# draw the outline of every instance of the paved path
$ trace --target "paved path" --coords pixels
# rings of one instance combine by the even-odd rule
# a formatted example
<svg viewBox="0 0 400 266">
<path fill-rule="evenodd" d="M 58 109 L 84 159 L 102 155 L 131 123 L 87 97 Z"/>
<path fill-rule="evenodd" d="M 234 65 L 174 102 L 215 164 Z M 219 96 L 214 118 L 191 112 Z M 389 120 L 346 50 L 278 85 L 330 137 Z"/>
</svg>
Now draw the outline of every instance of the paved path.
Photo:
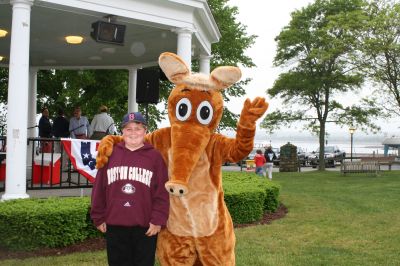
<svg viewBox="0 0 400 266">
<path fill-rule="evenodd" d="M 28 196 L 35 198 L 44 198 L 52 196 L 56 197 L 57 196 L 66 197 L 87 196 L 91 196 L 91 188 L 75 188 L 71 189 L 56 189 L 34 190 L 28 190 Z M 242 171 L 246 171 L 245 167 L 242 168 L 233 164 L 229 166 L 222 166 L 222 171 L 236 171 L 234 172 Z M 308 167 L 302 167 L 301 170 L 302 172 L 311 171 L 316 171 L 316 168 Z M 331 171 L 340 171 L 340 165 L 335 166 L 337 167 L 331 168 L 326 168 L 326 170 Z M 391 170 L 400 170 L 400 165 L 393 165 Z M 279 172 L 279 167 L 273 167 L 273 172 Z M 381 170 L 388 170 L 388 166 L 381 166 Z M 4 193 L 5 192 L 0 192 L 0 198 Z"/>
</svg>

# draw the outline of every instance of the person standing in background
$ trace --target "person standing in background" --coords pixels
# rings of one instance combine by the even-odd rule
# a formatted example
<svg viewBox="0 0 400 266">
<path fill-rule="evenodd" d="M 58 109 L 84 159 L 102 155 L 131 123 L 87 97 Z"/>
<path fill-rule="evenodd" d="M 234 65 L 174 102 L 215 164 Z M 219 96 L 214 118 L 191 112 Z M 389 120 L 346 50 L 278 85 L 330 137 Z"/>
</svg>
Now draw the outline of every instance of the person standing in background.
<svg viewBox="0 0 400 266">
<path fill-rule="evenodd" d="M 70 120 L 69 126 L 69 130 L 71 137 L 71 138 L 82 139 L 87 139 L 90 135 L 90 125 L 88 120 L 87 117 L 81 115 L 81 108 L 79 107 L 75 107 L 74 111 L 74 115 Z"/>
<path fill-rule="evenodd" d="M 105 136 L 110 134 L 114 134 L 115 130 L 114 121 L 112 117 L 107 114 L 108 109 L 105 105 L 101 105 L 99 108 L 100 113 L 95 115 L 91 123 L 91 129 L 93 133 L 90 138 L 96 140 L 100 140 Z"/>
<path fill-rule="evenodd" d="M 64 112 L 62 108 L 59 108 L 58 112 L 58 116 L 54 119 L 53 128 L 53 133 L 54 137 L 59 138 L 67 138 L 70 136 L 69 127 L 69 122 L 67 118 L 65 116 Z M 65 170 L 64 171 L 68 169 L 68 158 L 67 154 L 63 148 L 62 150 L 62 145 L 61 141 L 56 141 L 55 144 L 55 151 L 58 153 L 62 153 L 62 170 Z"/>
<path fill-rule="evenodd" d="M 45 108 L 42 108 L 42 115 L 39 121 L 39 126 L 38 124 L 39 130 L 39 137 L 44 138 L 51 138 L 52 134 L 52 126 L 49 117 L 49 111 L 47 107 L 43 107 Z"/>
<path fill-rule="evenodd" d="M 257 149 L 259 150 L 256 150 L 256 155 L 254 156 L 255 168 L 255 173 L 260 176 L 263 176 L 263 167 L 266 162 L 265 158 L 261 150 Z"/>
<path fill-rule="evenodd" d="M 271 146 L 268 146 L 265 151 L 264 154 L 264 155 L 266 162 L 265 167 L 266 165 L 266 170 L 268 173 L 268 177 L 271 181 L 272 180 L 272 176 L 273 162 L 276 158 L 276 156 Z"/>
<path fill-rule="evenodd" d="M 59 138 L 67 138 L 70 136 L 69 129 L 69 122 L 67 118 L 65 116 L 64 112 L 62 108 L 61 107 L 58 111 L 58 116 L 54 119 L 53 128 L 53 133 L 54 137 Z"/>
<path fill-rule="evenodd" d="M 47 107 L 43 107 L 45 108 L 42 108 L 42 115 L 39 121 L 38 127 L 39 129 L 39 137 L 42 138 L 51 138 L 52 136 L 52 126 L 49 117 L 49 111 Z M 43 140 L 44 141 L 40 141 L 40 149 L 42 153 L 47 153 L 51 152 L 52 148 L 52 142 Z"/>
</svg>

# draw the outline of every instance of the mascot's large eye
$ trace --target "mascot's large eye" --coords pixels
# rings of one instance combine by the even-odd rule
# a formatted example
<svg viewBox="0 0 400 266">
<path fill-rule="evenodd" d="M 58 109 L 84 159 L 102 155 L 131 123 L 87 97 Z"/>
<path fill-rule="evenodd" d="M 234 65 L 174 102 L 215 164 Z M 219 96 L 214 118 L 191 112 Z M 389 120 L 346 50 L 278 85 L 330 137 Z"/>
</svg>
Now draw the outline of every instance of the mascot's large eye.
<svg viewBox="0 0 400 266">
<path fill-rule="evenodd" d="M 197 109 L 197 113 L 196 113 L 198 121 L 202 124 L 204 125 L 208 125 L 211 121 L 213 117 L 213 109 L 211 105 L 208 101 L 205 101 L 201 102 Z"/>
<path fill-rule="evenodd" d="M 176 116 L 178 120 L 183 121 L 187 120 L 191 113 L 192 107 L 191 103 L 188 98 L 183 98 L 177 103 L 176 108 Z"/>
</svg>

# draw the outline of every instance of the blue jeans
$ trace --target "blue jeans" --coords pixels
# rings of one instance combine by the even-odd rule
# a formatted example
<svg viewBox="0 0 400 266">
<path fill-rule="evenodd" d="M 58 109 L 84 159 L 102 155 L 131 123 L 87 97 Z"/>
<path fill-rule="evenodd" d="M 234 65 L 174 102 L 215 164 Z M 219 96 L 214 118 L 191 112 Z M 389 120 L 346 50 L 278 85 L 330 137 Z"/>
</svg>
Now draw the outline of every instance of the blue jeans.
<svg viewBox="0 0 400 266">
<path fill-rule="evenodd" d="M 263 176 L 263 169 L 261 165 L 260 167 L 256 167 L 255 172 L 257 175 L 262 176 Z"/>
</svg>

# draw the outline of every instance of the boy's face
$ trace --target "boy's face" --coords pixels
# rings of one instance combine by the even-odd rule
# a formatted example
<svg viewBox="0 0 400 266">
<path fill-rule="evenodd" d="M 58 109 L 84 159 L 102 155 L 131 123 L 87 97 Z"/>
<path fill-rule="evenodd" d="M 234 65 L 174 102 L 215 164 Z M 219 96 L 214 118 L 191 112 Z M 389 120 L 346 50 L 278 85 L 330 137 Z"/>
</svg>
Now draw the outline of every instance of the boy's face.
<svg viewBox="0 0 400 266">
<path fill-rule="evenodd" d="M 122 136 L 127 148 L 134 148 L 142 146 L 146 132 L 146 128 L 143 124 L 134 122 L 128 122 L 130 123 L 126 124 L 122 130 Z"/>
</svg>

